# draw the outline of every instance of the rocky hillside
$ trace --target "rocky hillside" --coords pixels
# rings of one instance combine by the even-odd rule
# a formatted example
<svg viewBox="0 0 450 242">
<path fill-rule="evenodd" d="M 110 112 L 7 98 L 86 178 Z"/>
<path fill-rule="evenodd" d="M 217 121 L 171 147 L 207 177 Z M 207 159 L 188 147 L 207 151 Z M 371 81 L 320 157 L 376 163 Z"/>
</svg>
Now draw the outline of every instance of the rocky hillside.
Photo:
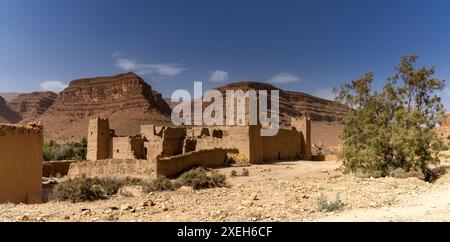
<svg viewBox="0 0 450 242">
<path fill-rule="evenodd" d="M 307 114 L 313 121 L 326 122 L 340 122 L 348 111 L 346 107 L 335 102 L 323 99 L 299 92 L 286 91 L 267 83 L 251 82 L 238 82 L 216 88 L 226 96 L 226 90 L 235 90 L 239 89 L 244 91 L 251 90 L 279 90 L 280 98 L 280 118 L 283 125 L 290 125 L 290 117 L 301 117 Z M 271 98 L 270 92 L 268 92 L 268 98 Z"/>
<path fill-rule="evenodd" d="M 115 76 L 90 78 L 76 80 L 72 81 L 66 89 L 60 93 L 51 107 L 40 117 L 36 120 L 43 122 L 45 129 L 46 138 L 55 140 L 59 142 L 67 142 L 77 140 L 87 135 L 88 120 L 93 117 L 98 116 L 110 118 L 112 128 L 116 129 L 116 133 L 120 135 L 130 135 L 138 133 L 142 124 L 166 124 L 170 122 L 170 116 L 171 110 L 167 103 L 162 98 L 161 94 L 153 90 L 147 83 L 134 73 L 126 73 Z"/>
<path fill-rule="evenodd" d="M 32 120 L 37 118 L 45 112 L 53 103 L 57 97 L 57 94 L 50 92 L 35 92 L 31 93 L 20 94 L 12 100 L 8 102 L 10 109 L 17 113 L 21 119 L 21 123 L 26 123 Z"/>
<path fill-rule="evenodd" d="M 10 109 L 10 108 L 7 104 L 6 100 L 1 96 L 0 97 L 0 123 L 17 123 L 21 119 L 19 115 L 17 113 Z"/>
<path fill-rule="evenodd" d="M 17 93 L 9 92 L 7 93 L 0 93 L 0 96 L 4 98 L 7 101 L 5 102 L 9 102 L 21 94 Z"/>
</svg>

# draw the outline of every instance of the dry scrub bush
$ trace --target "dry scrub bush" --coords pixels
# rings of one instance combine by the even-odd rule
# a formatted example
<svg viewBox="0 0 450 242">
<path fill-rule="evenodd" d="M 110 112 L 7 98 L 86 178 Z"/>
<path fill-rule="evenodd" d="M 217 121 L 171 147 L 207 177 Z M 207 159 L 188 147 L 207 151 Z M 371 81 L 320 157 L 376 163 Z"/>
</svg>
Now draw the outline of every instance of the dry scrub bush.
<svg viewBox="0 0 450 242">
<path fill-rule="evenodd" d="M 248 159 L 245 155 L 241 154 L 235 154 L 229 153 L 231 154 L 227 154 L 227 159 L 226 164 L 230 166 L 237 167 L 246 167 L 250 166 L 250 163 Z"/>
<path fill-rule="evenodd" d="M 345 205 L 341 200 L 339 197 L 339 195 L 337 195 L 336 199 L 333 201 L 328 202 L 328 198 L 323 194 L 322 193 L 320 199 L 319 197 L 318 205 L 319 211 L 326 212 L 330 212 L 338 210 L 345 206 Z"/>
<path fill-rule="evenodd" d="M 115 195 L 124 184 L 123 180 L 112 178 L 91 178 L 81 175 L 81 176 L 71 179 L 62 182 L 55 186 L 53 193 L 56 200 L 62 201 L 66 201 L 68 200 L 74 203 L 78 202 L 98 200 L 101 199 L 105 199 L 112 195 Z"/>
<path fill-rule="evenodd" d="M 178 179 L 172 181 L 167 178 L 163 177 L 159 177 L 151 182 L 146 183 L 143 187 L 143 192 L 147 193 L 157 191 L 175 190 L 183 186 L 189 186 L 196 190 L 210 188 L 219 187 L 223 187 L 227 186 L 226 180 L 226 176 L 222 174 L 212 172 L 214 173 L 209 174 L 205 169 L 200 168 L 196 168 L 182 174 Z"/>
</svg>

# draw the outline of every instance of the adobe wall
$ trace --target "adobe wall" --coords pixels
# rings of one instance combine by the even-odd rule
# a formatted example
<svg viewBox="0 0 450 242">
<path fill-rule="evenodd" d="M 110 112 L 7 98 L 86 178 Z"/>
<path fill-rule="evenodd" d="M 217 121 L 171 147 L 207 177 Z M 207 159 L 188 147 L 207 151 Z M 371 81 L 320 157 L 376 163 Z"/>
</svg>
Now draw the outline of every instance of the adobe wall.
<svg viewBox="0 0 450 242">
<path fill-rule="evenodd" d="M 89 120 L 88 135 L 87 160 L 98 160 L 107 159 L 112 157 L 112 143 L 111 132 L 108 119 L 94 118 Z"/>
<path fill-rule="evenodd" d="M 197 127 L 190 129 L 191 130 L 187 133 L 197 139 L 196 148 L 197 151 L 202 150 L 206 150 L 214 148 L 233 149 L 237 149 L 239 153 L 243 155 L 252 163 L 260 163 L 256 156 L 251 155 L 250 144 L 250 126 L 217 126 L 219 127 L 203 128 Z M 221 130 L 222 136 L 221 138 L 211 136 L 214 134 L 214 130 Z M 254 152 L 258 152 L 254 150 Z"/>
<path fill-rule="evenodd" d="M 75 161 L 53 161 L 51 162 L 47 162 L 43 164 L 43 172 L 42 176 L 45 177 L 51 177 L 66 176 L 68 173 L 70 166 L 70 164 L 74 162 Z"/>
<path fill-rule="evenodd" d="M 312 153 L 311 131 L 311 122 L 310 118 L 306 117 L 300 119 L 292 118 L 291 121 L 291 126 L 303 134 L 303 143 L 304 143 L 302 152 L 305 156 L 304 159 L 309 160 L 311 159 Z"/>
<path fill-rule="evenodd" d="M 132 177 L 148 179 L 150 177 L 155 177 L 155 162 L 150 161 L 146 160 L 128 159 L 122 159 L 118 160 L 114 159 L 107 159 L 109 160 L 89 161 L 83 161 L 71 163 L 68 174 L 69 177 L 73 177 L 78 176 L 84 174 L 88 176 L 95 177 Z"/>
<path fill-rule="evenodd" d="M 165 127 L 163 130 L 162 136 L 163 144 L 163 150 L 162 155 L 166 156 L 170 156 L 182 154 L 183 152 L 184 141 L 186 137 L 186 128 L 179 128 Z"/>
<path fill-rule="evenodd" d="M 156 163 L 156 175 L 161 176 L 171 177 L 177 175 L 196 166 L 211 167 L 219 167 L 225 165 L 227 157 L 227 154 L 234 153 L 234 154 L 239 153 L 236 149 L 210 149 L 206 150 L 195 151 L 191 152 L 180 155 L 162 158 L 163 157 L 158 157 Z"/>
<path fill-rule="evenodd" d="M 43 133 L 41 128 L 37 127 L 31 127 L 7 125 L 0 125 L 0 203 L 10 202 L 15 203 L 37 203 L 41 202 L 42 194 L 42 174 L 43 152 Z"/>
<path fill-rule="evenodd" d="M 156 160 L 156 157 L 162 154 L 163 150 L 162 139 L 158 139 L 160 140 L 154 140 L 147 142 L 144 143 L 144 147 L 147 151 L 147 160 L 153 161 Z"/>
<path fill-rule="evenodd" d="M 113 137 L 112 140 L 112 159 L 145 159 L 146 155 L 144 149 L 144 141 L 140 136 L 136 136 L 134 137 Z"/>
<path fill-rule="evenodd" d="M 283 160 L 297 160 L 302 158 L 306 155 L 302 152 L 303 146 L 303 134 L 299 132 L 295 129 L 290 130 L 286 129 L 280 129 L 276 136 L 268 136 L 262 137 L 263 143 L 263 153 L 264 161 Z"/>
</svg>

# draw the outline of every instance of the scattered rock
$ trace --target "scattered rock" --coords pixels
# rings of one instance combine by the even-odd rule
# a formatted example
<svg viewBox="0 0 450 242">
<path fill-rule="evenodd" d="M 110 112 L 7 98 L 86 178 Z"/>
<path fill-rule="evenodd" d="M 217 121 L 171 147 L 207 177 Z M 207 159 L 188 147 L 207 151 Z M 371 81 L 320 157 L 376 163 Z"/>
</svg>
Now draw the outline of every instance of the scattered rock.
<svg viewBox="0 0 450 242">
<path fill-rule="evenodd" d="M 193 190 L 191 186 L 182 186 L 179 190 L 179 191 L 184 192 L 192 192 Z"/>
<path fill-rule="evenodd" d="M 28 216 L 27 214 L 22 216 L 21 216 L 17 218 L 17 221 L 26 222 L 30 220 L 29 214 Z"/>
<path fill-rule="evenodd" d="M 142 205 L 142 207 L 147 207 L 152 206 L 150 207 L 155 206 L 155 204 L 153 200 L 146 200 L 148 201 L 144 201 Z"/>
<path fill-rule="evenodd" d="M 91 215 L 91 210 L 89 209 L 85 210 L 82 210 L 81 215 L 86 216 Z"/>
<path fill-rule="evenodd" d="M 120 210 L 124 211 L 128 211 L 133 209 L 134 208 L 130 205 L 124 205 L 120 207 Z"/>
</svg>

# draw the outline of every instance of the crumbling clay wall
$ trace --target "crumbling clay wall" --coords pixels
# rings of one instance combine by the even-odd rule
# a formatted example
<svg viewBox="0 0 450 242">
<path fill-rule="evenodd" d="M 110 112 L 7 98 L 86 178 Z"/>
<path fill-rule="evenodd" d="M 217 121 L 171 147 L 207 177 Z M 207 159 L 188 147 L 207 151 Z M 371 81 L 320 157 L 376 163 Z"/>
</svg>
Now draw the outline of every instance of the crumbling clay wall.
<svg viewBox="0 0 450 242">
<path fill-rule="evenodd" d="M 276 136 L 268 136 L 262 137 L 263 143 L 263 153 L 264 161 L 283 160 L 296 160 L 304 158 L 305 154 L 302 152 L 303 146 L 303 134 L 294 129 L 290 130 L 286 129 L 280 129 Z"/>
<path fill-rule="evenodd" d="M 74 162 L 75 161 L 54 161 L 50 162 L 47 162 L 43 164 L 43 172 L 42 176 L 45 177 L 62 177 L 67 175 L 70 167 L 70 164 Z"/>
<path fill-rule="evenodd" d="M 0 125 L 0 203 L 10 202 L 15 203 L 37 203 L 41 202 L 42 192 L 42 173 L 43 151 L 43 133 L 41 128 L 37 127 L 30 127 L 6 125 Z"/>
<path fill-rule="evenodd" d="M 155 176 L 155 163 L 150 161 L 145 160 L 127 159 L 122 159 L 118 160 L 114 159 L 107 159 L 109 160 L 89 161 L 83 161 L 71 163 L 68 174 L 69 177 L 73 177 L 78 176 L 84 174 L 88 176 L 95 177 L 126 177 L 147 178 Z"/>
<path fill-rule="evenodd" d="M 311 131 L 311 122 L 310 118 L 306 117 L 304 117 L 300 119 L 292 118 L 291 121 L 291 126 L 303 134 L 303 141 L 302 139 L 303 144 L 302 148 L 302 152 L 305 156 L 304 159 L 309 160 L 311 159 L 312 152 Z"/>
<path fill-rule="evenodd" d="M 132 137 L 114 137 L 112 140 L 112 158 L 115 159 L 146 159 L 146 156 L 144 148 L 144 140 L 139 136 L 136 136 Z"/>
<path fill-rule="evenodd" d="M 184 128 L 179 128 L 165 127 L 163 131 L 162 137 L 163 143 L 163 155 L 168 156 L 178 155 L 183 153 L 184 140 L 186 137 L 186 129 Z"/>
<path fill-rule="evenodd" d="M 219 126 L 221 127 L 201 128 L 200 127 L 192 128 L 188 133 L 188 135 L 197 139 L 196 146 L 197 151 L 210 149 L 214 148 L 233 149 L 237 149 L 239 153 L 243 155 L 252 163 L 259 163 L 261 161 L 251 155 L 250 142 L 250 134 L 251 130 L 249 126 Z"/>
<path fill-rule="evenodd" d="M 235 154 L 240 153 L 235 149 L 209 149 L 205 150 L 195 151 L 176 156 L 160 158 L 162 157 L 157 157 L 156 168 L 156 172 L 158 176 L 162 176 L 171 177 L 179 174 L 191 168 L 196 166 L 213 167 L 218 167 L 222 166 L 226 163 L 227 155 L 231 153 Z"/>
</svg>

